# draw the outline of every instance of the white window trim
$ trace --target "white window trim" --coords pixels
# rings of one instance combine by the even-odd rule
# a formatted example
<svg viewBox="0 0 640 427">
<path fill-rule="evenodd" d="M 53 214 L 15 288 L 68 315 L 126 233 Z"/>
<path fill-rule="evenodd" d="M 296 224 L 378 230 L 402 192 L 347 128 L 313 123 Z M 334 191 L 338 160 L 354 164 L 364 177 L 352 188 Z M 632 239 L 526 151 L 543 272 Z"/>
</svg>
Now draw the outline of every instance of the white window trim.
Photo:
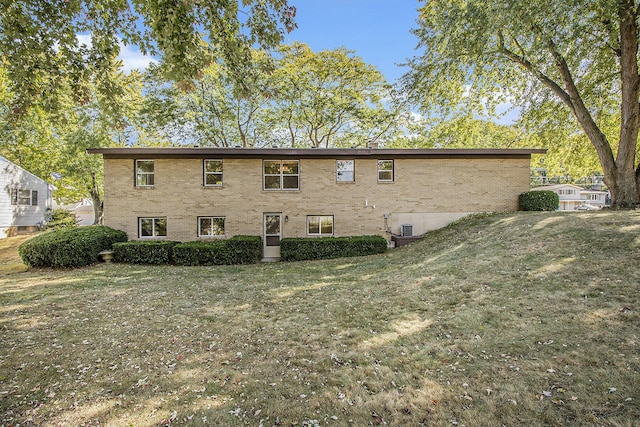
<svg viewBox="0 0 640 427">
<path fill-rule="evenodd" d="M 203 183 L 205 187 L 221 187 L 223 186 L 224 178 L 223 171 L 224 173 L 224 164 L 223 159 L 204 159 L 203 162 Z M 207 172 L 206 167 L 206 163 L 209 161 L 217 161 L 222 163 L 222 172 Z M 207 184 L 207 175 L 221 175 L 221 183 L 219 184 Z"/>
<path fill-rule="evenodd" d="M 376 163 L 377 167 L 377 181 L 385 183 L 394 182 L 395 176 L 395 163 L 393 159 L 378 159 Z M 390 171 L 391 173 L 391 179 L 380 179 L 380 172 L 389 172 L 389 170 L 384 169 L 380 169 L 379 164 L 381 162 L 391 162 L 392 167 Z"/>
<path fill-rule="evenodd" d="M 10 204 L 14 206 L 38 206 L 38 190 L 25 189 L 16 187 L 10 189 Z M 28 203 L 20 203 L 21 198 L 19 193 L 23 191 L 28 191 L 29 193 L 28 199 Z M 35 194 L 36 203 L 33 202 Z"/>
<path fill-rule="evenodd" d="M 355 182 L 355 159 L 343 159 L 341 160 L 336 160 L 336 181 L 339 183 L 350 183 Z M 353 168 L 344 172 L 350 172 L 353 174 L 352 175 L 351 179 L 340 179 L 339 169 L 338 166 L 339 162 L 352 162 L 352 163 Z"/>
<path fill-rule="evenodd" d="M 300 191 L 300 160 L 273 160 L 269 159 L 267 160 L 263 160 L 262 164 L 263 186 L 264 191 Z M 277 174 L 269 174 L 265 173 L 265 161 L 276 162 L 280 162 L 279 173 Z M 296 162 L 297 164 L 298 174 L 283 174 L 283 162 Z M 266 177 L 279 177 L 280 184 L 279 188 L 266 188 Z M 284 177 L 297 177 L 297 188 L 284 188 Z"/>
<path fill-rule="evenodd" d="M 155 220 L 164 219 L 168 227 L 167 217 L 138 217 L 138 235 L 139 239 L 164 239 L 168 236 L 166 234 L 161 236 L 155 235 L 155 227 L 156 229 Z M 142 220 L 152 220 L 152 236 L 142 236 Z"/>
<path fill-rule="evenodd" d="M 333 236 L 335 233 L 335 220 L 334 215 L 307 215 L 307 226 L 306 224 L 307 230 L 307 236 Z M 319 233 L 311 233 L 309 229 L 310 221 L 313 218 L 324 218 L 326 217 L 331 218 L 331 234 L 322 233 L 322 222 L 323 221 L 319 220 Z"/>
<path fill-rule="evenodd" d="M 224 238 L 226 235 L 226 216 L 197 216 L 198 238 L 204 238 L 208 239 L 213 238 Z M 218 235 L 214 235 L 202 234 L 201 223 L 201 219 L 223 219 L 223 234 Z"/>
<path fill-rule="evenodd" d="M 135 185 L 137 187 L 146 188 L 150 188 L 154 187 L 155 183 L 155 160 L 153 159 L 136 159 L 135 162 L 135 175 L 134 173 Z M 150 184 L 139 184 L 138 181 L 138 162 L 144 162 L 142 161 L 149 162 L 147 161 L 153 162 L 154 167 L 154 171 L 152 172 L 142 172 L 140 173 L 146 176 L 152 175 L 153 177 L 154 184 L 148 185 Z"/>
</svg>

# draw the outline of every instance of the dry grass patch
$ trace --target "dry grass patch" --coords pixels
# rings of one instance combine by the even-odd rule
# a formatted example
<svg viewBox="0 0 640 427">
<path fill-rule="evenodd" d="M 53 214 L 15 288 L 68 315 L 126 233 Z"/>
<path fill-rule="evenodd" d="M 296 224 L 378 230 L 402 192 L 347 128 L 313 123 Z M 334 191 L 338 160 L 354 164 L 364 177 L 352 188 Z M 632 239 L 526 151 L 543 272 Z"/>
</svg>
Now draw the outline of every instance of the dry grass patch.
<svg viewBox="0 0 640 427">
<path fill-rule="evenodd" d="M 34 237 L 35 235 L 32 234 L 28 235 L 22 235 L 13 237 L 9 237 L 4 239 L 0 239 L 0 276 L 15 273 L 27 271 L 28 267 L 22 262 L 18 253 L 17 248 L 21 243 Z"/>
<path fill-rule="evenodd" d="M 69 271 L 37 270 L 0 277 L 0 425 L 264 425 L 435 425 L 632 426 L 640 419 L 639 296 L 639 212 L 600 212 L 596 213 L 520 213 L 471 218 L 427 236 L 426 240 L 382 255 L 347 260 L 218 267 L 190 267 L 103 265 Z"/>
</svg>

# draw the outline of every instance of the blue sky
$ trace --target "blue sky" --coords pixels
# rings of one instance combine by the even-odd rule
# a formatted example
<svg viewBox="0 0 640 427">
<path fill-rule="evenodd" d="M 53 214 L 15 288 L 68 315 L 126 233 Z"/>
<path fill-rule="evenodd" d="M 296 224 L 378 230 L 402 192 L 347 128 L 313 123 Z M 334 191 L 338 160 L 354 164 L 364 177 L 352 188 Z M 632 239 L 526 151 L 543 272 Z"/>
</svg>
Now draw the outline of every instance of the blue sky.
<svg viewBox="0 0 640 427">
<path fill-rule="evenodd" d="M 385 76 L 390 83 L 396 82 L 408 69 L 397 66 L 414 55 L 417 38 L 409 32 L 416 26 L 417 10 L 421 3 L 417 0 L 289 0 L 289 4 L 295 6 L 297 10 L 296 22 L 299 28 L 286 35 L 284 42 L 289 43 L 300 41 L 310 46 L 313 51 L 330 50 L 342 47 L 352 50 L 367 63 L 376 66 Z M 122 45 L 120 57 L 123 61 L 125 72 L 135 68 L 143 69 L 155 59 L 143 56 L 136 47 Z M 90 36 L 80 36 L 82 42 L 90 43 Z"/>
<path fill-rule="evenodd" d="M 290 0 L 289 4 L 297 8 L 296 20 L 298 28 L 286 36 L 285 43 L 299 41 L 308 44 L 314 51 L 331 50 L 342 46 L 352 50 L 366 62 L 377 67 L 386 77 L 389 82 L 393 83 L 404 74 L 407 70 L 396 65 L 404 62 L 415 53 L 414 49 L 417 43 L 417 38 L 409 32 L 416 27 L 417 10 L 421 3 L 416 0 Z"/>
</svg>

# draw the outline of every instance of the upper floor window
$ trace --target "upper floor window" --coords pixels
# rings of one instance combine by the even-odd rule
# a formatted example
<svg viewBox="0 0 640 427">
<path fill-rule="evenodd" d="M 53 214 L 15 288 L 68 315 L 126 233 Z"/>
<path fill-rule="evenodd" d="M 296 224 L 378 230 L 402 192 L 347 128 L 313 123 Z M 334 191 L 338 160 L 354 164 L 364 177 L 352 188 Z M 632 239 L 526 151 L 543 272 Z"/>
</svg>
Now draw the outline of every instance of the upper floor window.
<svg viewBox="0 0 640 427">
<path fill-rule="evenodd" d="M 161 217 L 157 218 L 139 218 L 139 238 L 167 237 L 167 221 L 166 217 Z"/>
<path fill-rule="evenodd" d="M 225 236 L 225 217 L 198 217 L 198 237 L 221 236 Z"/>
<path fill-rule="evenodd" d="M 136 160 L 135 164 L 136 186 L 141 187 L 150 187 L 154 185 L 154 160 Z"/>
<path fill-rule="evenodd" d="M 299 190 L 299 160 L 264 160 L 263 165 L 263 186 L 264 190 Z"/>
<path fill-rule="evenodd" d="M 333 235 L 333 228 L 334 216 L 307 216 L 307 235 Z"/>
<path fill-rule="evenodd" d="M 208 160 L 204 160 L 204 186 L 222 186 L 223 176 L 223 160 Z"/>
<path fill-rule="evenodd" d="M 378 182 L 393 182 L 394 178 L 394 160 L 378 160 L 377 164 L 378 176 Z"/>
<path fill-rule="evenodd" d="M 353 182 L 355 179 L 355 160 L 337 160 L 336 170 L 337 182 Z"/>
<path fill-rule="evenodd" d="M 11 204 L 15 205 L 38 206 L 38 191 L 34 190 L 29 190 L 13 188 L 11 190 Z"/>
</svg>

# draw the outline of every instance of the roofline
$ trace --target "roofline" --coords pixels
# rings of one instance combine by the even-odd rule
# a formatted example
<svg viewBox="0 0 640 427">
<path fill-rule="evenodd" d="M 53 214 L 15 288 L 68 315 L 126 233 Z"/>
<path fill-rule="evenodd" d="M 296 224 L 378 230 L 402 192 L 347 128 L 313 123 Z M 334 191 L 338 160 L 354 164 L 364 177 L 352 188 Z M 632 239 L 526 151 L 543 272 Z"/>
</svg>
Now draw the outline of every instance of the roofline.
<svg viewBox="0 0 640 427">
<path fill-rule="evenodd" d="M 25 173 L 35 178 L 40 181 L 44 182 L 45 183 L 49 186 L 53 186 L 55 190 L 56 189 L 57 189 L 54 185 L 48 182 L 44 179 L 27 170 L 2 156 L 0 156 L 0 161 L 4 161 L 23 171 Z"/>
<path fill-rule="evenodd" d="M 92 148 L 86 150 L 88 154 L 102 154 L 104 158 L 134 158 L 143 156 L 157 158 L 200 158 L 215 157 L 238 158 L 379 158 L 383 157 L 404 158 L 475 158 L 479 157 L 496 158 L 518 158 L 529 157 L 533 154 L 546 154 L 547 149 L 384 149 L 360 148 L 338 149 L 333 148 L 325 149 L 304 148 L 300 149 L 278 148 L 241 148 L 179 147 L 139 147 L 137 148 Z"/>
</svg>

